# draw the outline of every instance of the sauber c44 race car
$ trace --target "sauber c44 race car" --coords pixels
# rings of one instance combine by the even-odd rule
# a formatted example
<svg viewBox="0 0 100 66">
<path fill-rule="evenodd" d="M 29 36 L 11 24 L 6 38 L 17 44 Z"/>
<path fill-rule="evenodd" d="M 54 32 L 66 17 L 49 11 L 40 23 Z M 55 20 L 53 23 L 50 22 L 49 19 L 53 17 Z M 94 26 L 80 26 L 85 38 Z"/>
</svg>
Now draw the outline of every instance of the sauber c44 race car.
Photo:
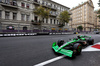
<svg viewBox="0 0 100 66">
<path fill-rule="evenodd" d="M 58 42 L 54 42 L 52 45 L 52 49 L 53 49 L 55 53 L 59 54 L 63 54 L 70 57 L 75 57 L 77 55 L 81 54 L 82 47 L 90 45 L 93 45 L 94 43 L 94 39 L 91 38 L 91 36 L 84 36 L 80 35 L 82 36 L 77 36 L 77 38 L 72 39 L 68 42 L 64 42 L 64 40 L 58 40 Z"/>
</svg>

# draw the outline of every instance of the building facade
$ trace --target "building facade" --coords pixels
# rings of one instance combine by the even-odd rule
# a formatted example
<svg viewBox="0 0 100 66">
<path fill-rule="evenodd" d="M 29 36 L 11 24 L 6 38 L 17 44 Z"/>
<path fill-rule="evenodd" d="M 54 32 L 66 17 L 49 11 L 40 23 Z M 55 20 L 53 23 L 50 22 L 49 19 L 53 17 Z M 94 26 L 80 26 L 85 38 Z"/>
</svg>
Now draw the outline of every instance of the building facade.
<svg viewBox="0 0 100 66">
<path fill-rule="evenodd" d="M 83 27 L 83 31 L 93 31 L 94 29 L 94 24 L 93 20 L 94 12 L 94 6 L 92 0 L 88 0 L 88 1 L 78 5 L 78 6 L 75 7 L 71 9 L 72 15 L 71 14 L 72 21 L 69 22 L 71 23 L 69 23 L 73 30 L 78 30 L 77 27 L 81 25 Z"/>
<path fill-rule="evenodd" d="M 96 30 L 97 26 L 97 11 L 94 11 L 94 27 Z"/>
<path fill-rule="evenodd" d="M 40 25 L 41 26 L 41 30 L 63 30 L 68 29 L 68 25 L 66 24 L 63 28 L 59 27 L 59 20 L 57 18 L 61 12 L 67 10 L 68 12 L 70 8 L 67 7 L 55 2 L 51 0 L 0 0 L 0 31 L 5 30 L 17 30 L 15 31 L 21 30 L 19 31 L 24 30 L 39 30 Z M 42 21 L 42 25 L 37 24 L 39 20 L 38 14 L 37 16 L 33 11 L 37 8 L 35 7 L 39 7 L 41 5 L 45 8 L 51 9 L 50 13 L 50 17 L 47 19 L 44 18 L 43 23 Z M 32 20 L 36 21 L 34 22 L 36 23 L 32 24 Z"/>
<path fill-rule="evenodd" d="M 97 24 L 96 29 L 97 27 L 100 31 L 100 18 L 98 16 L 97 19 Z M 100 14 L 97 14 L 97 16 L 100 15 Z"/>
<path fill-rule="evenodd" d="M 94 11 L 94 26 L 96 29 L 100 29 L 100 18 L 98 17 L 100 14 L 100 13 L 97 12 L 100 10 L 99 8 L 98 10 Z"/>
</svg>

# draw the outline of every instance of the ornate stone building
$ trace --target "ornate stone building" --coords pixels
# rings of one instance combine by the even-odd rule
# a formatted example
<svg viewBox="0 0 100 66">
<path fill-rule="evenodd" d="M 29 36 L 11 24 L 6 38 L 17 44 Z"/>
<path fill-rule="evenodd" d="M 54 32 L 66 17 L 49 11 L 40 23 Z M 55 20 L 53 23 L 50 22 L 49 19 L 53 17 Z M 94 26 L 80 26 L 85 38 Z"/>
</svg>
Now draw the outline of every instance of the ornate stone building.
<svg viewBox="0 0 100 66">
<path fill-rule="evenodd" d="M 36 8 L 37 7 L 41 5 L 45 8 L 47 8 L 51 9 L 50 13 L 50 17 L 47 19 L 44 18 L 44 19 L 41 26 L 43 31 L 43 29 L 47 30 L 64 30 L 68 29 L 68 25 L 66 24 L 63 28 L 63 29 L 60 28 L 59 24 L 59 20 L 57 18 L 58 16 L 61 12 L 67 10 L 68 12 L 70 8 L 69 8 L 65 6 L 55 2 L 51 0 L 0 0 L 0 30 L 18 30 L 16 31 L 21 30 L 19 31 L 24 30 L 35 30 L 35 29 L 39 30 L 39 26 L 40 26 L 38 23 L 39 19 L 37 15 L 33 12 Z M 36 23 L 32 24 L 32 20 L 36 21 L 34 22 Z"/>
<path fill-rule="evenodd" d="M 100 14 L 98 12 L 100 9 L 96 10 L 94 12 L 94 28 L 99 29 L 100 29 L 100 18 L 98 17 Z"/>
<path fill-rule="evenodd" d="M 73 30 L 77 30 L 77 27 L 81 25 L 83 27 L 83 31 L 93 31 L 94 29 L 94 23 L 93 19 L 94 15 L 94 6 L 92 0 L 89 0 L 87 1 L 83 3 L 83 2 L 77 6 L 71 9 L 72 15 L 71 14 L 72 21 L 69 23 Z"/>
</svg>

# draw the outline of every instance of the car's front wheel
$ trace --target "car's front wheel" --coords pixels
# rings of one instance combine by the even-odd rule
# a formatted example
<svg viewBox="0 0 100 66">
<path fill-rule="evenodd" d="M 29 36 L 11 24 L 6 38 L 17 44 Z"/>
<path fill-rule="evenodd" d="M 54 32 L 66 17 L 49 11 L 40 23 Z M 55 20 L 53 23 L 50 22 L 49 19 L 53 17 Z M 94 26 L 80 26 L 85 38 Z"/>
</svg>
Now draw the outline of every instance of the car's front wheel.
<svg viewBox="0 0 100 66">
<path fill-rule="evenodd" d="M 60 39 L 62 40 L 58 40 L 57 44 L 59 47 L 64 44 L 64 40 Z"/>
<path fill-rule="evenodd" d="M 76 43 L 75 45 L 74 43 L 73 49 L 73 53 L 76 54 L 80 55 L 82 50 L 82 47 L 80 43 Z"/>
</svg>

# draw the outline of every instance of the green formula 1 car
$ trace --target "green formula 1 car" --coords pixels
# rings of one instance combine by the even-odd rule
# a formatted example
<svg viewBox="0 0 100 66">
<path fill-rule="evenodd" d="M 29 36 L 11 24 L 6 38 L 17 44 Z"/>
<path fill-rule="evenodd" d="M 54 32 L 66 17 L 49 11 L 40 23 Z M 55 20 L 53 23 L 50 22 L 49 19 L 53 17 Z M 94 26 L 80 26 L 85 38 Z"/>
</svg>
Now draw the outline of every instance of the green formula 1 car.
<svg viewBox="0 0 100 66">
<path fill-rule="evenodd" d="M 64 42 L 64 40 L 58 40 L 58 42 L 54 42 L 52 45 L 52 49 L 53 49 L 55 53 L 60 54 L 58 53 L 63 54 L 70 57 L 75 57 L 77 55 L 81 54 L 82 47 L 84 46 L 93 45 L 94 43 L 94 39 L 91 38 L 91 36 L 84 36 L 80 35 L 82 36 L 77 36 L 77 38 L 71 39 L 72 40 L 68 42 Z"/>
</svg>

